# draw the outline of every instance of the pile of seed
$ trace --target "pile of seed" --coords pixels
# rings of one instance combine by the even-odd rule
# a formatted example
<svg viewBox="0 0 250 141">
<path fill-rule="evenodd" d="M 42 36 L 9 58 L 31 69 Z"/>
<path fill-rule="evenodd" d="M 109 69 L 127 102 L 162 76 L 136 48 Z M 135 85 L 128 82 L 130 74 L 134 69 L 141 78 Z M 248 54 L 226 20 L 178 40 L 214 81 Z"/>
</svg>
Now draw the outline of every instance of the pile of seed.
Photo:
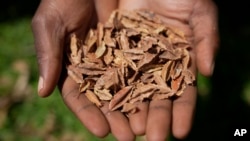
<svg viewBox="0 0 250 141">
<path fill-rule="evenodd" d="M 109 101 L 109 110 L 115 110 L 119 109 L 123 112 L 130 112 L 132 113 L 136 111 L 136 106 L 135 102 L 141 102 L 145 100 L 159 100 L 181 95 L 186 87 L 186 85 L 192 85 L 195 80 L 194 74 L 189 70 L 190 60 L 189 49 L 191 48 L 183 33 L 176 29 L 166 26 L 155 13 L 146 10 L 124 11 L 117 10 L 112 13 L 108 22 L 104 24 L 98 23 L 97 29 L 91 29 L 83 42 L 74 35 L 71 36 L 71 41 L 69 49 L 67 53 L 70 64 L 67 64 L 68 75 L 79 84 L 79 91 L 87 96 L 88 99 L 99 107 L 103 106 L 102 101 Z"/>
</svg>

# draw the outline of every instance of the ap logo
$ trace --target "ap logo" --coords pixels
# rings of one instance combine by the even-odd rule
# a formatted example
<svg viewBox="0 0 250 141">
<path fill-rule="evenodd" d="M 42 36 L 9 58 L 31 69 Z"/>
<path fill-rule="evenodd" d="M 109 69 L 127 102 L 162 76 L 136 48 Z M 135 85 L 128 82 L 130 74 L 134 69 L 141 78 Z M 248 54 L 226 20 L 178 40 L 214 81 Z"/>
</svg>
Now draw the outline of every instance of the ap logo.
<svg viewBox="0 0 250 141">
<path fill-rule="evenodd" d="M 234 133 L 234 136 L 244 136 L 247 132 L 247 130 L 245 129 L 236 129 Z"/>
</svg>

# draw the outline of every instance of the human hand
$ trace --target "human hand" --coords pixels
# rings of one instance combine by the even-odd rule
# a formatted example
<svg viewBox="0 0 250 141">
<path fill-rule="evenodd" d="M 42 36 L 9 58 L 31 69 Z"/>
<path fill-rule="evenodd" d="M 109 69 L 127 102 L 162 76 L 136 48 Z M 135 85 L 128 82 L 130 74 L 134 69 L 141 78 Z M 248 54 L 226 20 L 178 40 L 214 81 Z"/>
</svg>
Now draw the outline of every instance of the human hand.
<svg viewBox="0 0 250 141">
<path fill-rule="evenodd" d="M 83 39 L 91 26 L 96 24 L 98 16 L 98 21 L 104 22 L 109 16 L 111 11 L 117 8 L 116 0 L 109 3 L 103 1 L 75 0 L 66 1 L 60 0 L 42 0 L 32 20 L 32 26 L 35 42 L 35 47 L 37 55 L 40 76 L 39 81 L 38 92 L 41 97 L 45 97 L 50 95 L 58 83 L 63 99 L 65 103 L 75 114 L 85 126 L 88 129 L 95 135 L 99 137 L 104 137 L 111 131 L 114 136 L 119 140 L 134 140 L 134 135 L 125 116 L 120 112 L 109 112 L 106 103 L 101 110 L 94 105 L 87 99 L 85 95 L 79 95 L 78 85 L 65 73 L 63 63 L 63 57 L 65 45 L 71 33 L 76 33 L 77 37 Z"/>
<path fill-rule="evenodd" d="M 213 75 L 214 57 L 218 44 L 217 14 L 217 10 L 215 4 L 210 0 L 155 0 L 120 0 L 119 5 L 119 9 L 133 10 L 134 9 L 149 9 L 160 15 L 164 23 L 169 26 L 182 30 L 193 48 L 190 53 L 192 59 L 190 68 L 196 75 L 196 68 L 202 74 L 206 76 Z M 136 135 L 142 135 L 146 133 L 146 138 L 150 141 L 155 141 L 166 140 L 171 130 L 175 138 L 185 138 L 191 128 L 193 116 L 195 108 L 196 98 L 196 86 L 188 86 L 185 90 L 181 97 L 174 100 L 166 100 L 146 102 L 140 104 L 138 113 L 128 115 L 131 128 Z"/>
</svg>

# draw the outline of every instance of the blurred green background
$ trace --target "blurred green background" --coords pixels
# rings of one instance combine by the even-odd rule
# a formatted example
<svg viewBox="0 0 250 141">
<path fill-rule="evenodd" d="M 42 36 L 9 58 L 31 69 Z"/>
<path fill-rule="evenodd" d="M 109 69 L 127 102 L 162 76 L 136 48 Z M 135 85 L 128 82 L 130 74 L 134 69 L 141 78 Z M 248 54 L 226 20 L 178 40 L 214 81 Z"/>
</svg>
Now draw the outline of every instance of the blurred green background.
<svg viewBox="0 0 250 141">
<path fill-rule="evenodd" d="M 109 141 L 115 139 L 110 135 L 103 139 L 96 138 L 88 132 L 67 108 L 63 103 L 58 91 L 59 90 L 55 90 L 53 95 L 44 99 L 37 96 L 36 90 L 38 77 L 38 71 L 31 28 L 31 19 L 40 1 L 25 0 L 25 2 L 16 0 L 12 0 L 0 5 L 0 141 L 93 141 L 97 140 Z M 234 129 L 246 128 L 250 132 L 250 34 L 250 19 L 248 15 L 249 8 L 246 1 L 241 0 L 237 1 L 228 0 L 225 5 L 224 1 L 215 0 L 219 10 L 219 25 L 221 42 L 219 51 L 216 58 L 214 74 L 210 79 L 199 75 L 198 80 L 198 94 L 197 107 L 192 130 L 186 141 L 202 140 L 228 140 L 233 137 Z M 172 137 L 171 141 L 178 141 Z M 141 137 L 137 140 L 143 140 Z"/>
</svg>

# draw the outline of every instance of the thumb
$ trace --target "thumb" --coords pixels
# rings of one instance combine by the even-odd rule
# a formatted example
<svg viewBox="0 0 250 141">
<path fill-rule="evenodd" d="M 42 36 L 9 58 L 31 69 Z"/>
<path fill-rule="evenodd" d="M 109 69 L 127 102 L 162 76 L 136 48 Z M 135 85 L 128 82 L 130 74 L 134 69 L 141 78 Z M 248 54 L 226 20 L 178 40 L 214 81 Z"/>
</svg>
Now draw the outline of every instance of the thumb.
<svg viewBox="0 0 250 141">
<path fill-rule="evenodd" d="M 59 16 L 56 16 L 55 13 L 49 12 L 49 10 L 43 8 L 43 7 L 47 7 L 41 4 L 32 20 L 32 29 L 34 37 L 35 43 L 35 47 L 37 55 L 39 71 L 39 75 L 38 92 L 39 96 L 44 97 L 48 96 L 52 93 L 56 86 L 61 72 L 62 62 L 63 51 L 64 35 L 65 31 L 63 27 L 62 26 L 62 22 L 60 22 Z"/>
<path fill-rule="evenodd" d="M 196 57 L 196 61 L 197 67 L 200 73 L 206 76 L 211 76 L 213 72 L 214 66 L 214 60 L 216 51 L 217 51 L 219 39 L 218 34 L 217 15 L 217 11 L 216 7 L 212 1 L 208 0 L 206 1 L 198 1 L 198 2 L 195 6 L 194 11 L 192 15 L 191 21 L 191 25 L 193 29 L 194 33 L 194 38 Z"/>
</svg>

